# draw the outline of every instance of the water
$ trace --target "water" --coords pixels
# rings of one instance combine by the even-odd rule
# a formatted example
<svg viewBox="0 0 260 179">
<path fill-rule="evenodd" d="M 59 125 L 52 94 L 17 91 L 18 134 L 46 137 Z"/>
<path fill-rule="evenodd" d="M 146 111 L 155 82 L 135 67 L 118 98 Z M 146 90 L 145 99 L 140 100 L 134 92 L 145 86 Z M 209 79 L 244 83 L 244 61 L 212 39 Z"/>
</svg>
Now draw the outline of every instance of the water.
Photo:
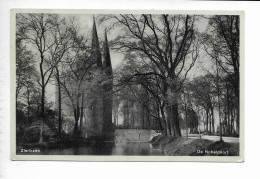
<svg viewBox="0 0 260 179">
<path fill-rule="evenodd" d="M 86 140 L 69 142 L 61 144 L 57 143 L 53 145 L 49 143 L 49 145 L 44 147 L 43 146 L 40 148 L 40 152 L 36 153 L 21 153 L 18 148 L 17 154 L 34 155 L 128 155 L 145 156 L 150 155 L 154 156 L 157 155 L 162 155 L 160 150 L 154 148 L 151 143 L 146 141 L 151 141 L 152 137 L 159 135 L 155 131 L 151 130 L 141 129 L 116 129 L 115 134 L 115 142 L 107 142 L 95 140 Z M 32 150 L 34 149 L 32 146 Z"/>
<path fill-rule="evenodd" d="M 45 148 L 47 149 L 41 149 L 41 153 L 33 153 L 35 155 L 129 155 L 146 156 L 150 155 L 154 156 L 157 155 L 161 155 L 161 151 L 158 149 L 154 149 L 151 143 L 141 142 L 120 142 L 116 143 L 108 142 L 103 142 L 98 144 L 92 145 L 81 146 L 65 147 L 67 148 L 58 147 L 51 149 Z M 32 153 L 21 153 L 19 154 L 23 154 L 32 155 Z"/>
<path fill-rule="evenodd" d="M 154 149 L 152 145 L 153 144 L 142 142 L 123 142 L 119 143 L 115 143 L 114 147 L 113 147 L 111 155 L 161 155 L 161 151 L 158 149 Z"/>
</svg>

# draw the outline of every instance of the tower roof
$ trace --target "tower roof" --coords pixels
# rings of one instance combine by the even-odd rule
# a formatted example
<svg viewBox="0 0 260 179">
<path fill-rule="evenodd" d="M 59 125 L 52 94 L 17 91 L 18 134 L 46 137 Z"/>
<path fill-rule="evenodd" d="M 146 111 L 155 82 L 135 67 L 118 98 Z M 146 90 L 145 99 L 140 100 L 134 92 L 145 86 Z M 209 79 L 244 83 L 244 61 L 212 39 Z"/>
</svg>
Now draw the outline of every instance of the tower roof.
<svg viewBox="0 0 260 179">
<path fill-rule="evenodd" d="M 91 52 L 91 56 L 92 60 L 96 61 L 97 65 L 97 67 L 102 67 L 102 61 L 100 49 L 99 44 L 98 36 L 96 26 L 95 19 L 93 15 L 93 23 L 92 38 Z"/>
<path fill-rule="evenodd" d="M 105 29 L 104 37 L 105 41 L 104 42 L 104 48 L 103 46 L 104 50 L 104 56 L 103 67 L 106 68 L 110 68 L 112 67 L 111 62 L 109 47 L 108 43 L 106 30 Z"/>
<path fill-rule="evenodd" d="M 110 54 L 109 47 L 108 43 L 106 30 L 105 29 L 104 37 L 105 41 L 104 42 L 103 51 L 104 49 L 103 54 L 104 54 L 103 67 L 105 71 L 106 74 L 108 75 L 112 75 L 112 67 Z"/>
</svg>

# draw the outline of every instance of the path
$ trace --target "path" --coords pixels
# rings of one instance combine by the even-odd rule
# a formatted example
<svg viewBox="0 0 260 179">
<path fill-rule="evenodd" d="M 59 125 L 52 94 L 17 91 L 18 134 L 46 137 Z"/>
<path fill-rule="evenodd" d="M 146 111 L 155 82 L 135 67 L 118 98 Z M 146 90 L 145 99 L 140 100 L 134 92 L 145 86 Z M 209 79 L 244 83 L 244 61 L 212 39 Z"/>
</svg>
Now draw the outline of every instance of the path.
<svg viewBox="0 0 260 179">
<path fill-rule="evenodd" d="M 239 143 L 239 138 L 235 137 L 222 137 L 222 138 L 224 142 L 233 143 Z M 202 133 L 201 138 L 204 139 L 215 141 L 219 141 L 220 137 L 218 136 L 216 136 L 204 135 Z M 199 139 L 199 134 L 189 134 L 188 137 L 191 138 Z M 183 137 L 185 137 L 184 135 Z"/>
</svg>

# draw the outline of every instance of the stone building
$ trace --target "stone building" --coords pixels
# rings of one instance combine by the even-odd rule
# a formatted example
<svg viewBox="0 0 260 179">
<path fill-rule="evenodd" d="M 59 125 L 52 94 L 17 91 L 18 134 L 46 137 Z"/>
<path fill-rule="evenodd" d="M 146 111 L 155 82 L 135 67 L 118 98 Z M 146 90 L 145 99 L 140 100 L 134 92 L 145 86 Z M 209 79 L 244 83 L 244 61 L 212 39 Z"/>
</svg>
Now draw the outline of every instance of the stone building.
<svg viewBox="0 0 260 179">
<path fill-rule="evenodd" d="M 105 140 L 111 140 L 114 136 L 114 129 L 112 121 L 112 117 L 113 95 L 112 91 L 113 89 L 113 73 L 112 68 L 109 48 L 106 31 L 104 33 L 104 42 L 102 48 L 100 47 L 98 35 L 96 26 L 95 19 L 93 19 L 92 40 L 91 48 L 91 52 L 90 59 L 95 62 L 93 68 L 93 80 L 89 82 L 86 88 L 87 90 L 82 93 L 86 99 L 84 102 L 83 117 L 79 123 L 81 134 L 84 137 L 96 137 L 101 138 Z M 72 109 L 69 109 L 64 100 L 62 103 L 62 110 L 63 116 L 66 116 L 74 120 L 72 112 Z M 56 93 L 56 101 L 57 99 L 57 91 Z"/>
<path fill-rule="evenodd" d="M 104 36 L 103 51 L 103 60 L 102 57 L 99 42 L 95 21 L 94 19 L 93 24 L 92 39 L 91 56 L 92 60 L 96 61 L 96 83 L 92 87 L 94 88 L 89 92 L 92 93 L 87 95 L 91 97 L 89 101 L 89 106 L 85 112 L 86 124 L 86 128 L 85 132 L 88 137 L 94 137 L 98 136 L 106 139 L 110 139 L 113 135 L 112 113 L 113 97 L 113 92 L 112 94 L 113 86 L 113 75 L 110 55 L 107 37 L 106 31 L 104 32 L 105 38 Z"/>
</svg>

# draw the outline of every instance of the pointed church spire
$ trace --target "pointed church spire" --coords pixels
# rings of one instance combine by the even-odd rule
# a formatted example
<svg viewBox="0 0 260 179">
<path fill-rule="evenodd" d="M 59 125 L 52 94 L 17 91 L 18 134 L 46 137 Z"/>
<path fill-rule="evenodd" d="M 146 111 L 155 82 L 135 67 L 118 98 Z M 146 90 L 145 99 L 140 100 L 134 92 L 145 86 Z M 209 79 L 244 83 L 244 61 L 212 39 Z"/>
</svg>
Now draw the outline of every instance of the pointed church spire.
<svg viewBox="0 0 260 179">
<path fill-rule="evenodd" d="M 114 129 L 112 121 L 113 100 L 113 76 L 109 48 L 106 31 L 106 29 L 104 34 L 103 53 L 103 71 L 105 75 L 103 79 L 104 79 L 103 83 L 103 115 L 103 129 L 102 133 L 106 140 L 113 141 L 114 135 Z"/>
<path fill-rule="evenodd" d="M 108 43 L 106 30 L 105 29 L 104 39 L 105 39 L 103 48 L 104 52 L 103 51 L 104 55 L 103 67 L 107 74 L 107 75 L 111 75 L 112 73 L 112 69 L 111 60 L 110 56 L 109 47 Z"/>
<path fill-rule="evenodd" d="M 96 27 L 95 18 L 93 14 L 93 23 L 92 38 L 91 54 L 91 58 L 95 61 L 96 61 L 97 65 L 97 67 L 102 67 L 102 61 L 100 49 L 99 44 L 97 31 Z"/>
</svg>

